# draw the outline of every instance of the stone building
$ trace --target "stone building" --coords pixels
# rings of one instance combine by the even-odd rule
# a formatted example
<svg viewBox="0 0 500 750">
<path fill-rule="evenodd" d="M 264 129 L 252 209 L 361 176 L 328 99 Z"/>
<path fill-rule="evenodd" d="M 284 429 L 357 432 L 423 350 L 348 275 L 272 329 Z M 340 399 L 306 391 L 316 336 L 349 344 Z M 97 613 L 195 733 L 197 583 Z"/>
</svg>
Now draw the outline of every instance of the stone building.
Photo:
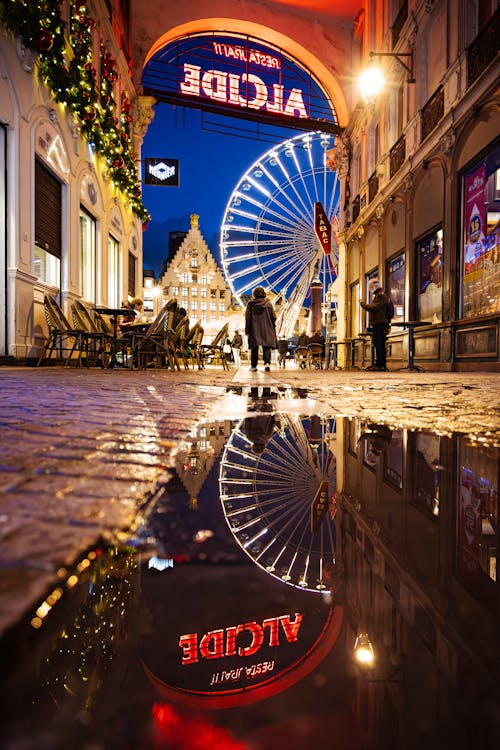
<svg viewBox="0 0 500 750">
<path fill-rule="evenodd" d="M 96 0 L 77 7 L 72 3 L 53 0 L 43 3 L 3 3 L 0 14 L 0 355 L 6 361 L 35 360 L 40 353 L 47 331 L 43 307 L 44 294 L 56 296 L 70 320 L 70 304 L 75 298 L 91 305 L 119 306 L 122 301 L 142 293 L 142 222 L 149 217 L 142 201 L 138 169 L 141 144 L 150 119 L 131 77 L 131 35 L 129 3 Z M 71 60 L 67 57 L 67 49 L 72 48 Z"/>
<path fill-rule="evenodd" d="M 231 332 L 242 325 L 243 319 L 241 308 L 233 306 L 231 291 L 208 246 L 201 232 L 196 214 L 192 214 L 190 228 L 172 259 L 168 263 L 165 271 L 159 281 L 163 302 L 175 297 L 181 306 L 185 308 L 192 323 L 200 320 L 205 332 L 205 337 L 213 337 L 226 322 L 230 323 Z"/>
<path fill-rule="evenodd" d="M 344 280 L 338 335 L 355 339 L 357 363 L 369 360 L 369 337 L 359 338 L 368 322 L 358 300 L 367 299 L 369 278 L 378 275 L 395 303 L 395 316 L 388 341 L 389 366 L 408 364 L 408 324 L 413 323 L 415 363 L 430 369 L 499 369 L 500 269 L 498 221 L 500 214 L 499 70 L 498 61 L 499 14 L 496 3 L 482 2 L 405 0 L 387 14 L 387 2 L 366 3 L 356 18 L 353 31 L 353 75 L 379 64 L 389 84 L 378 94 L 373 91 L 356 107 L 341 139 L 337 143 L 331 158 L 343 178 L 344 220 L 341 249 Z"/>
</svg>

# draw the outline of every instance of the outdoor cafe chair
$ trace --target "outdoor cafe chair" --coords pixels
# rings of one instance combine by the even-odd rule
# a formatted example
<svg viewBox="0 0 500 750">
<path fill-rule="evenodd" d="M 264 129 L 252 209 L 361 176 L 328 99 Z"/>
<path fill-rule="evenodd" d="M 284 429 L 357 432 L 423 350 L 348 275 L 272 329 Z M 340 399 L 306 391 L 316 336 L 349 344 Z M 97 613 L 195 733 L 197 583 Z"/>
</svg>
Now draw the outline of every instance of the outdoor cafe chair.
<svg viewBox="0 0 500 750">
<path fill-rule="evenodd" d="M 227 322 L 219 331 L 214 338 L 211 343 L 206 344 L 202 344 L 200 351 L 203 365 L 210 357 L 212 362 L 219 360 L 226 371 L 230 368 L 225 354 L 223 350 L 223 347 L 228 335 L 229 324 Z"/>
<path fill-rule="evenodd" d="M 48 336 L 42 353 L 38 361 L 37 366 L 45 364 L 51 359 L 54 351 L 56 355 L 56 361 L 61 361 L 63 366 L 67 366 L 76 352 L 77 358 L 77 365 L 81 368 L 83 359 L 87 362 L 89 337 L 84 329 L 70 324 L 56 300 L 50 294 L 44 294 L 44 311 L 48 329 Z"/>
<path fill-rule="evenodd" d="M 325 353 L 325 349 L 323 345 L 319 343 L 312 343 L 308 345 L 309 353 L 309 358 L 308 363 L 310 368 L 322 369 L 324 361 Z"/>
<path fill-rule="evenodd" d="M 204 330 L 199 321 L 190 332 L 190 338 L 188 346 L 185 351 L 190 353 L 187 356 L 193 360 L 193 370 L 196 363 L 199 370 L 204 369 L 204 363 L 201 354 L 201 350 L 204 334 Z"/>
<path fill-rule="evenodd" d="M 92 344 L 92 352 L 96 362 L 102 367 L 106 366 L 110 355 L 113 344 L 113 334 L 102 329 L 98 325 L 87 307 L 79 300 L 73 300 L 71 307 L 72 317 L 75 328 L 85 330 L 87 335 L 88 341 L 87 349 L 90 351 L 90 344 Z"/>
<path fill-rule="evenodd" d="M 175 314 L 178 308 L 177 300 L 173 299 L 167 302 L 146 331 L 137 333 L 129 332 L 131 355 L 131 364 L 139 369 L 144 369 L 148 366 L 160 367 L 167 362 L 170 368 L 180 370 L 180 366 L 177 358 L 173 341 L 173 325 Z"/>
<path fill-rule="evenodd" d="M 299 368 L 304 369 L 310 366 L 311 353 L 308 346 L 297 346 L 295 350 L 295 360 Z"/>
</svg>

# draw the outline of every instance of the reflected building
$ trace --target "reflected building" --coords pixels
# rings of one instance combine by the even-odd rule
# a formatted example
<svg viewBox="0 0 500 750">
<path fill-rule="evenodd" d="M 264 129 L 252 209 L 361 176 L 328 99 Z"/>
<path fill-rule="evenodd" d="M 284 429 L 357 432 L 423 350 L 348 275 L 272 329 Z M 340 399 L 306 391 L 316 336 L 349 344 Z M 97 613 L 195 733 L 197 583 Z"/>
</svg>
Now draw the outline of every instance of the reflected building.
<svg viewBox="0 0 500 750">
<path fill-rule="evenodd" d="M 407 747 L 416 733 L 417 745 L 439 746 L 439 738 L 446 737 L 446 746 L 471 747 L 472 740 L 483 748 L 497 747 L 499 737 L 498 712 L 499 687 L 498 674 L 499 645 L 498 640 L 499 595 L 497 582 L 499 449 L 476 446 L 465 439 L 392 429 L 392 439 L 375 455 L 370 455 L 369 441 L 377 432 L 377 425 L 368 427 L 357 420 L 343 420 L 338 424 L 345 443 L 343 482 L 339 497 L 343 559 L 345 567 L 346 610 L 354 641 L 355 631 L 368 632 L 377 656 L 373 673 L 358 675 L 355 705 L 367 748 L 394 746 Z"/>
</svg>

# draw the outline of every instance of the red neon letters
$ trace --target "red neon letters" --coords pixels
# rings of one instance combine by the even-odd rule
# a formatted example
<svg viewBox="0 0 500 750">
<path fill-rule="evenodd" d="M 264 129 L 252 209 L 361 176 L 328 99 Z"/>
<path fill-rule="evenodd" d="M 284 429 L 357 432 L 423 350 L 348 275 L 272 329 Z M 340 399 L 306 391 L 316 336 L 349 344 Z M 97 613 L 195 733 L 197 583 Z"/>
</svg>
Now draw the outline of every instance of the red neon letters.
<svg viewBox="0 0 500 750">
<path fill-rule="evenodd" d="M 279 646 L 280 623 L 288 644 L 297 641 L 303 615 L 295 612 L 295 619 L 293 623 L 289 615 L 265 619 L 261 625 L 254 621 L 218 630 L 210 631 L 204 635 L 198 643 L 198 635 L 194 633 L 181 635 L 179 639 L 179 645 L 183 652 L 182 664 L 186 665 L 198 662 L 200 658 L 207 659 L 214 659 L 237 655 L 243 657 L 251 656 L 257 652 L 264 643 L 265 631 L 269 631 L 269 647 Z M 245 634 L 250 634 L 250 643 L 243 645 L 249 638 L 239 638 Z"/>
</svg>

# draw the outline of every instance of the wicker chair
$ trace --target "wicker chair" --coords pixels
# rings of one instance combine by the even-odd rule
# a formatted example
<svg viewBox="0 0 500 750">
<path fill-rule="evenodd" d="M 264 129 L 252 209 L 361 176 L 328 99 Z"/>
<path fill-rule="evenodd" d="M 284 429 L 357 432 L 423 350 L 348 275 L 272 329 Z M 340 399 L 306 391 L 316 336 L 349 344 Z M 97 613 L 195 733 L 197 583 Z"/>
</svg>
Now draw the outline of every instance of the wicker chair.
<svg viewBox="0 0 500 750">
<path fill-rule="evenodd" d="M 295 360 L 299 368 L 304 369 L 310 366 L 311 353 L 308 346 L 297 346 L 295 350 Z"/>
<path fill-rule="evenodd" d="M 201 345 L 200 350 L 200 354 L 203 366 L 209 357 L 213 359 L 219 359 L 224 369 L 229 371 L 229 364 L 223 349 L 223 347 L 228 335 L 229 324 L 227 322 L 215 336 L 211 343 Z"/>
<path fill-rule="evenodd" d="M 160 367 L 166 364 L 172 369 L 180 370 L 180 365 L 176 355 L 174 340 L 174 333 L 173 324 L 178 305 L 177 300 L 173 299 L 165 304 L 155 319 L 146 331 L 136 334 L 129 332 L 132 365 L 140 369 L 144 369 L 149 366 Z"/>
<path fill-rule="evenodd" d="M 55 362 L 62 362 L 64 366 L 68 366 L 75 353 L 77 357 L 77 364 L 80 368 L 83 363 L 87 364 L 89 345 L 89 337 L 87 332 L 84 328 L 70 324 L 56 300 L 50 295 L 44 294 L 44 311 L 48 329 L 48 336 L 42 353 L 36 366 L 47 364 L 52 358 L 52 353 L 56 354 Z"/>
<path fill-rule="evenodd" d="M 318 369 L 322 369 L 325 357 L 325 348 L 323 344 L 317 343 L 310 343 L 308 347 L 310 355 L 309 360 L 309 367 Z"/>
<path fill-rule="evenodd" d="M 102 367 L 107 366 L 113 345 L 113 336 L 111 332 L 106 331 L 96 323 L 89 310 L 80 300 L 74 300 L 71 306 L 73 323 L 75 328 L 85 330 L 88 338 L 88 360 L 93 355 L 94 362 Z"/>
</svg>

